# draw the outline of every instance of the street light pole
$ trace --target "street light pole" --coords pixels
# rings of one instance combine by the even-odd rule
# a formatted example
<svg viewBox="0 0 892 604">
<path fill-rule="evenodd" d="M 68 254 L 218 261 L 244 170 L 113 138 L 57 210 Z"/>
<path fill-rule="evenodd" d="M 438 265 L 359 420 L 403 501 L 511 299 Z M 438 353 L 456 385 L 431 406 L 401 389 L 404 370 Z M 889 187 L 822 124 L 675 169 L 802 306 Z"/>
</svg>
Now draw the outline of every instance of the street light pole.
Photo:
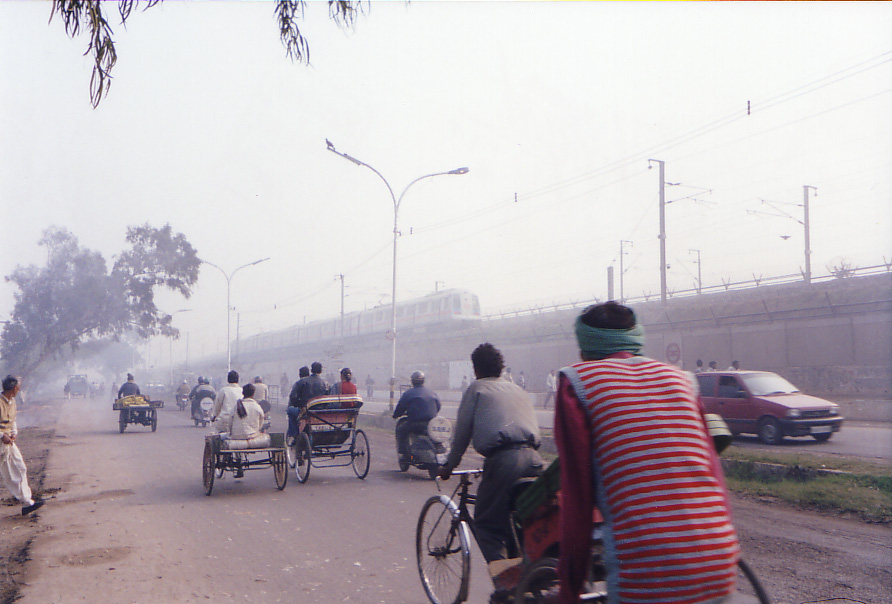
<svg viewBox="0 0 892 604">
<path fill-rule="evenodd" d="M 398 198 L 394 194 L 392 187 L 380 172 L 370 165 L 345 153 L 337 151 L 334 145 L 326 139 L 328 150 L 350 161 L 358 166 L 364 166 L 376 174 L 384 183 L 392 199 L 394 211 L 393 242 L 392 285 L 391 303 L 392 302 L 390 331 L 388 335 L 392 341 L 391 360 L 390 397 L 389 404 L 391 411 L 394 407 L 394 393 L 396 381 L 396 351 L 397 347 L 396 312 L 397 249 L 397 239 L 399 234 L 398 225 L 398 213 L 403 198 L 408 190 L 416 183 L 425 179 L 443 175 L 463 175 L 469 172 L 467 166 L 448 171 L 432 173 L 421 176 L 413 180 L 407 185 Z"/>
<path fill-rule="evenodd" d="M 231 324 L 231 281 L 235 274 L 241 269 L 256 265 L 269 259 L 268 257 L 238 267 L 228 274 L 220 267 L 206 260 L 201 260 L 202 263 L 209 265 L 219 270 L 223 275 L 226 280 L 227 286 L 227 372 L 231 370 L 231 338 L 230 334 Z"/>
</svg>

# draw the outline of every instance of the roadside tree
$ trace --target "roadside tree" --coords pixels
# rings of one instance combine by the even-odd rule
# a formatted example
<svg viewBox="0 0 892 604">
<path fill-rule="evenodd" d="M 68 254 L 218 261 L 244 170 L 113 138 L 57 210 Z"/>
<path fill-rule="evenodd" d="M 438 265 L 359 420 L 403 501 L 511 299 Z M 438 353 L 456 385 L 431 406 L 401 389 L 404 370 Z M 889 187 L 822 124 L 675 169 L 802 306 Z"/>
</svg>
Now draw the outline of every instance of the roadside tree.
<svg viewBox="0 0 892 604">
<path fill-rule="evenodd" d="M 156 288 L 163 287 L 190 298 L 192 285 L 197 281 L 200 262 L 196 252 L 182 234 L 174 234 L 169 224 L 159 229 L 145 225 L 128 228 L 126 239 L 130 247 L 119 256 L 109 272 L 104 258 L 97 252 L 80 247 L 76 237 L 63 228 L 53 227 L 47 229 L 39 243 L 47 248 L 48 256 L 46 267 L 19 267 L 5 279 L 18 288 L 11 320 L 4 325 L 0 353 L 6 371 L 26 378 L 41 366 L 70 352 L 76 352 L 83 342 L 105 339 L 113 341 L 129 331 L 141 339 L 157 335 L 177 338 L 180 332 L 171 325 L 172 316 L 155 307 Z"/>
<path fill-rule="evenodd" d="M 103 10 L 111 3 L 99 0 L 53 0 L 51 18 L 57 14 L 62 20 L 66 33 L 73 37 L 86 29 L 89 35 L 89 41 L 86 53 L 92 55 L 94 65 L 90 83 L 90 98 L 94 109 L 108 92 L 112 80 L 111 72 L 117 60 L 113 31 Z M 303 17 L 306 6 L 306 0 L 275 0 L 275 14 L 280 36 L 288 57 L 294 61 L 309 63 L 310 48 L 298 25 L 298 20 Z M 328 0 L 329 16 L 340 26 L 353 26 L 356 16 L 364 10 L 361 0 Z M 119 0 L 117 4 L 121 25 L 125 24 L 137 2 L 133 0 Z M 158 4 L 163 0 L 146 0 L 144 11 Z"/>
</svg>

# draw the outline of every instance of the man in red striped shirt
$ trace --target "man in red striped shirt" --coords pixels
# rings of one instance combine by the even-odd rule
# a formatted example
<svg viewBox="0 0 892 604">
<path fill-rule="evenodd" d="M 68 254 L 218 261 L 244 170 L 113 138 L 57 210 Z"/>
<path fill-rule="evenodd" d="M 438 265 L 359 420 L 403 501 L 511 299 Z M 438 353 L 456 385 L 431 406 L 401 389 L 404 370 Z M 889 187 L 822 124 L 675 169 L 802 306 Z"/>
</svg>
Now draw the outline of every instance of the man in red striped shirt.
<svg viewBox="0 0 892 604">
<path fill-rule="evenodd" d="M 576 321 L 576 334 L 583 362 L 561 369 L 555 413 L 555 436 L 561 460 L 561 554 L 559 571 L 562 604 L 577 603 L 587 575 L 591 545 L 593 506 L 597 505 L 605 520 L 602 530 L 609 602 L 627 604 L 712 604 L 724 601 L 733 591 L 739 547 L 732 520 L 718 457 L 708 435 L 701 404 L 692 381 L 681 369 L 642 356 L 643 331 L 630 308 L 611 302 L 587 308 Z"/>
</svg>

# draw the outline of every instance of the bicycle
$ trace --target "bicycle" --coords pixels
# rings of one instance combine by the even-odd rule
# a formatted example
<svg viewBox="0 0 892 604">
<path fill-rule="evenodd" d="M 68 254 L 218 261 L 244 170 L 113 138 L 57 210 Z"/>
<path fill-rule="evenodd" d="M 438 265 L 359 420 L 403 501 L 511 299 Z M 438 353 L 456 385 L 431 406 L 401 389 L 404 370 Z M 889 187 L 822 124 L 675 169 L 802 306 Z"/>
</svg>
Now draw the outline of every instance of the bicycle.
<svg viewBox="0 0 892 604">
<path fill-rule="evenodd" d="M 476 503 L 476 494 L 469 492 L 472 476 L 483 474 L 481 470 L 462 470 L 451 473 L 460 480 L 451 496 L 443 494 L 430 497 L 422 507 L 416 530 L 416 557 L 422 584 L 428 597 L 433 604 L 458 604 L 467 600 L 470 581 L 470 544 L 472 536 L 476 539 L 473 530 L 472 518 L 468 508 Z"/>
</svg>

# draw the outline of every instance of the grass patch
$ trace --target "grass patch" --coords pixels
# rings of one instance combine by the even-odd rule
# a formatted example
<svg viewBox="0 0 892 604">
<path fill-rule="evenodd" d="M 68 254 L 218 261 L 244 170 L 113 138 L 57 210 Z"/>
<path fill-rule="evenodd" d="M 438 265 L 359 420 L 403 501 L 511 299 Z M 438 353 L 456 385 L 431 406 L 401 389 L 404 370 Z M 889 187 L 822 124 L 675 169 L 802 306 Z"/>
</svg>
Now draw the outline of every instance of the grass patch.
<svg viewBox="0 0 892 604">
<path fill-rule="evenodd" d="M 726 466 L 725 470 L 728 487 L 731 491 L 746 495 L 774 498 L 794 505 L 832 513 L 852 514 L 867 522 L 892 523 L 892 478 L 889 466 L 867 460 L 829 455 L 756 451 L 744 450 L 732 447 L 721 456 L 737 462 Z M 783 467 L 778 471 L 765 472 L 761 464 L 770 464 Z"/>
</svg>

